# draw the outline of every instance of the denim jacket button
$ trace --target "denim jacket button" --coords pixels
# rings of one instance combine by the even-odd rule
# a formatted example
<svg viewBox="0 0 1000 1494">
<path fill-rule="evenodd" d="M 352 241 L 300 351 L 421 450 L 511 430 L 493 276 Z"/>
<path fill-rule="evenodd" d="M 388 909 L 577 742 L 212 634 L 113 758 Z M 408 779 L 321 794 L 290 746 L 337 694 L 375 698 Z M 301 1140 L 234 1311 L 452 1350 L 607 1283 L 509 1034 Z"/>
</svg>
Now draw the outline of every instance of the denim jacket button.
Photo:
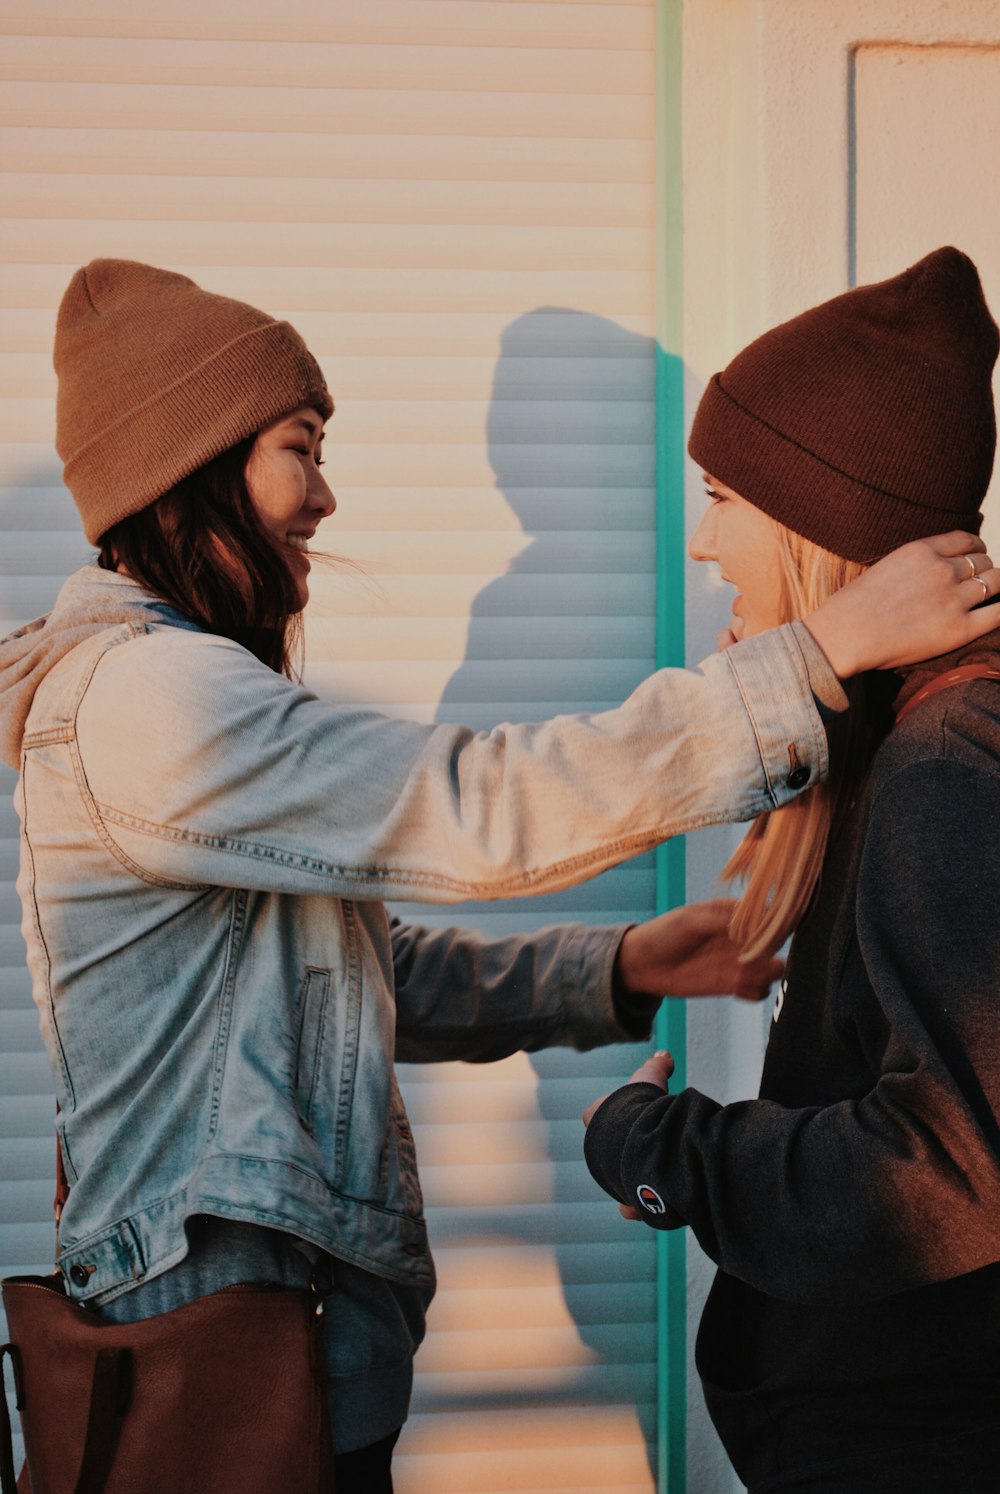
<svg viewBox="0 0 1000 1494">
<path fill-rule="evenodd" d="M 796 790 L 808 783 L 811 775 L 810 770 L 807 766 L 801 765 L 791 771 L 788 777 L 787 783 L 789 787 Z"/>
<path fill-rule="evenodd" d="M 69 1274 L 74 1284 L 81 1288 L 85 1287 L 94 1268 L 89 1268 L 78 1262 L 71 1267 Z"/>
</svg>

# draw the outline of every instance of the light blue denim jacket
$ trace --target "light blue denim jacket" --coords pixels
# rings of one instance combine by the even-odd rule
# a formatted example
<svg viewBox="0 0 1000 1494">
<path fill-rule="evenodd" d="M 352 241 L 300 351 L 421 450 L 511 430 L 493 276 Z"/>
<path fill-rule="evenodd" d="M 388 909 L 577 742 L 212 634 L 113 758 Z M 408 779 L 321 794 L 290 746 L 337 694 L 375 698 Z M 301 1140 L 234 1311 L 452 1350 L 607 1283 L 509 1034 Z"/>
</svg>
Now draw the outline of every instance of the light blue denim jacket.
<svg viewBox="0 0 1000 1494">
<path fill-rule="evenodd" d="M 229 641 L 201 631 L 127 579 L 89 565 L 66 582 L 53 613 L 0 644 L 0 749 L 22 771 L 16 799 L 23 829 L 19 886 L 33 987 L 61 1108 L 59 1132 L 72 1192 L 61 1223 L 61 1263 L 76 1298 L 109 1300 L 172 1266 L 185 1253 L 184 1219 L 201 1213 L 275 1227 L 395 1282 L 433 1282 L 411 1136 L 393 1072 L 393 1059 L 485 1058 L 562 1041 L 582 1048 L 637 1036 L 616 1018 L 610 976 L 621 931 L 569 926 L 498 943 L 393 926 L 382 899 L 438 901 L 517 896 L 568 886 L 685 829 L 769 810 L 826 771 L 826 736 L 811 691 L 836 701 L 839 687 L 806 631 L 794 624 L 712 657 L 698 671 L 660 671 L 614 711 L 475 733 L 459 726 L 428 727 L 321 702 Z"/>
</svg>

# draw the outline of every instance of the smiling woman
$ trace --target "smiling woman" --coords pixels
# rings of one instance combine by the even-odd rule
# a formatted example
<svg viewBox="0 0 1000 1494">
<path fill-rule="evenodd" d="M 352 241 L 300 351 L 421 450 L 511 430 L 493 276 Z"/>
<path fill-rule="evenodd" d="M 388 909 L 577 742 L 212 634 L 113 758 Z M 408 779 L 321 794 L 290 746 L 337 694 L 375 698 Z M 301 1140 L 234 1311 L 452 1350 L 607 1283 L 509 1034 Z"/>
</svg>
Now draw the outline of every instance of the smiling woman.
<svg viewBox="0 0 1000 1494">
<path fill-rule="evenodd" d="M 761 957 L 793 936 L 757 1100 L 723 1105 L 692 1088 L 666 1093 L 673 1061 L 666 1052 L 646 1061 L 624 1087 L 585 1112 L 590 1169 L 627 1215 L 663 1230 L 689 1225 L 719 1269 L 699 1327 L 697 1359 L 709 1409 L 739 1476 L 754 1494 L 942 1494 L 994 1494 L 1000 1462 L 1000 1062 L 995 1035 L 1000 952 L 992 846 L 964 833 L 1000 818 L 1000 629 L 973 645 L 907 670 L 875 671 L 850 683 L 851 708 L 830 727 L 830 778 L 754 825 L 725 871 L 747 883 L 732 924 L 737 941 Z M 991 379 L 1000 340 L 972 261 L 946 246 L 889 280 L 850 291 L 762 335 L 711 381 L 695 419 L 689 450 L 711 476 L 708 508 L 690 546 L 695 559 L 717 562 L 738 592 L 723 647 L 866 585 L 866 567 L 901 539 L 935 529 L 943 515 L 977 530 L 997 440 Z M 976 548 L 954 559 L 956 579 L 984 620 L 996 621 L 995 580 Z"/>
<path fill-rule="evenodd" d="M 715 561 L 721 568 L 723 579 L 736 587 L 728 641 L 739 641 L 790 619 L 780 616 L 781 541 L 778 528 L 765 515 L 733 490 L 708 474 L 703 474 L 710 503 L 689 544 L 689 553 L 695 561 Z"/>
<path fill-rule="evenodd" d="M 308 601 L 309 545 L 320 521 L 336 511 L 336 499 L 320 472 L 325 422 L 316 410 L 303 405 L 262 429 L 251 449 L 246 468 L 246 486 L 263 528 L 290 552 L 288 558 L 297 579 L 301 608 Z"/>
</svg>

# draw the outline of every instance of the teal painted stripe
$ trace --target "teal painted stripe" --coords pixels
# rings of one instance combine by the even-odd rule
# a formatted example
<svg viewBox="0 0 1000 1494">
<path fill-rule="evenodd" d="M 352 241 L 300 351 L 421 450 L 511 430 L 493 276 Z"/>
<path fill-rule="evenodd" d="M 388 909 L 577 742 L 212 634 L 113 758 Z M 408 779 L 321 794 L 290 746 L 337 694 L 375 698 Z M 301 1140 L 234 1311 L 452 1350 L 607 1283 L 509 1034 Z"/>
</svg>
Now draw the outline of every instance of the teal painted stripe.
<svg viewBox="0 0 1000 1494">
<path fill-rule="evenodd" d="M 684 560 L 685 550 L 684 513 L 683 304 L 681 136 L 681 82 L 682 0 L 656 0 L 656 181 L 657 341 L 656 370 L 657 576 L 656 656 L 659 667 L 685 664 Z M 686 1494 L 687 1359 L 686 1328 L 686 1231 L 657 1233 L 658 1488 L 661 1494 Z M 657 852 L 657 910 L 664 911 L 683 903 L 687 894 L 684 840 L 674 840 Z M 665 1002 L 657 1021 L 656 1042 L 672 1053 L 676 1065 L 672 1087 L 684 1087 L 686 1071 L 686 1015 L 683 1001 Z"/>
</svg>

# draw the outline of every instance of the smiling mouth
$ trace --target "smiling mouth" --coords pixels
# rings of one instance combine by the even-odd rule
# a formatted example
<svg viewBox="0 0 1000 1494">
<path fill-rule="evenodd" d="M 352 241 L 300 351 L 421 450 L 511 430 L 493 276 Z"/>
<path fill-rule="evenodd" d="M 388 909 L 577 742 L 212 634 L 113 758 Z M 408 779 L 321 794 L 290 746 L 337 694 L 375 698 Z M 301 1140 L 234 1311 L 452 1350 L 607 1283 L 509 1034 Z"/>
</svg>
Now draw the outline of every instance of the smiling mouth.
<svg viewBox="0 0 1000 1494">
<path fill-rule="evenodd" d="M 309 542 L 313 536 L 310 534 L 295 533 L 286 535 L 286 544 L 290 547 L 302 553 L 306 553 L 308 550 Z"/>
</svg>

